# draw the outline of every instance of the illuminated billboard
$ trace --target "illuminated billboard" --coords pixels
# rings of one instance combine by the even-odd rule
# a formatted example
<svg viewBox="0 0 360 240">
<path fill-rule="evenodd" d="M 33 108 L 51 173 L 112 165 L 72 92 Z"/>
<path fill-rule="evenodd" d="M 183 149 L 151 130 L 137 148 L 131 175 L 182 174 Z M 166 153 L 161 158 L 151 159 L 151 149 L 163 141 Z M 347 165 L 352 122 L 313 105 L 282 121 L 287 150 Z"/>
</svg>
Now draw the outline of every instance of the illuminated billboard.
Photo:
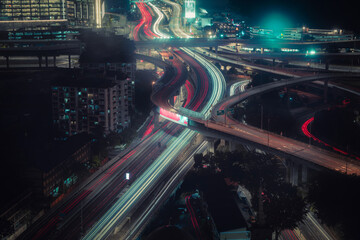
<svg viewBox="0 0 360 240">
<path fill-rule="evenodd" d="M 182 116 L 176 113 L 168 111 L 162 108 L 160 108 L 160 116 L 164 118 L 179 124 L 186 126 L 188 126 L 188 118 L 184 116 Z"/>
<path fill-rule="evenodd" d="M 185 0 L 185 18 L 190 19 L 195 18 L 196 14 L 195 16 L 195 0 Z"/>
</svg>

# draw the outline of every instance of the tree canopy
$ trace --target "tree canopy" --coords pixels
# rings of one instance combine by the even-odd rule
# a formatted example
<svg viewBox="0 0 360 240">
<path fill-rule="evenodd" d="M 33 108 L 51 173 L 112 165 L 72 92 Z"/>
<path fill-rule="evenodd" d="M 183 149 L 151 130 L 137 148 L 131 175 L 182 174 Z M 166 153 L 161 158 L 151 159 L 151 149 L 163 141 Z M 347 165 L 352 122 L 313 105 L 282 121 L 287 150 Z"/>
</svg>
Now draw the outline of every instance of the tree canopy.
<svg viewBox="0 0 360 240">
<path fill-rule="evenodd" d="M 263 193 L 264 209 L 267 224 L 275 231 L 275 239 L 278 239 L 279 235 L 282 230 L 289 229 L 293 230 L 297 227 L 299 222 L 302 222 L 306 213 L 307 213 L 305 201 L 297 194 L 297 189 L 288 183 L 282 182 L 276 185 L 272 185 Z"/>
<path fill-rule="evenodd" d="M 322 172 L 318 174 L 309 186 L 309 191 L 308 198 L 315 208 L 317 212 L 318 217 L 326 223 L 327 225 L 340 228 L 343 234 L 345 239 L 351 240 L 360 239 L 360 234 L 358 230 L 360 211 L 360 206 L 358 203 L 360 196 L 360 177 L 353 175 L 348 175 L 333 171 L 335 172 Z"/>
<path fill-rule="evenodd" d="M 11 223 L 11 222 L 6 219 L 2 218 L 0 218 L 0 234 L 1 238 L 5 237 L 14 233 L 14 229 Z"/>
<path fill-rule="evenodd" d="M 268 154 L 262 154 L 255 152 L 241 151 L 235 152 L 217 152 L 204 157 L 203 161 L 209 165 L 209 169 L 217 172 L 244 186 L 248 189 L 252 196 L 251 202 L 253 207 L 258 210 L 258 218 L 262 217 L 267 225 L 274 231 L 277 239 L 282 230 L 289 229 L 293 229 L 297 227 L 298 223 L 302 221 L 307 211 L 305 200 L 297 193 L 297 188 L 286 182 L 283 173 L 275 156 Z M 197 162 L 197 166 L 201 165 Z M 262 222 L 258 219 L 258 223 Z"/>
</svg>

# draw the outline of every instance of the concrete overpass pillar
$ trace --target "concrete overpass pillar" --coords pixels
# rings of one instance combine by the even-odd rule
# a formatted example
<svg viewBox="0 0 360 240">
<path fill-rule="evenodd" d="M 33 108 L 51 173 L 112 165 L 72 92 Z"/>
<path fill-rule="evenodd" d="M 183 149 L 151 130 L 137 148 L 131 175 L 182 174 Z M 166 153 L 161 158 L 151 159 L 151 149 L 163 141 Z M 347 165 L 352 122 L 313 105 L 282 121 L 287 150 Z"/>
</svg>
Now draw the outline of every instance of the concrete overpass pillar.
<svg viewBox="0 0 360 240">
<path fill-rule="evenodd" d="M 160 114 L 155 111 L 153 111 L 150 113 L 151 114 L 149 115 L 154 114 L 154 129 L 157 129 L 159 126 L 159 122 Z"/>
<path fill-rule="evenodd" d="M 307 166 L 303 165 L 301 165 L 302 170 L 301 175 L 301 183 L 307 183 L 308 170 Z"/>
<path fill-rule="evenodd" d="M 216 46 L 215 49 L 215 53 L 218 54 L 218 46 Z"/>
<path fill-rule="evenodd" d="M 294 186 L 298 186 L 299 182 L 299 164 L 295 163 L 293 165 L 292 173 L 293 171 L 292 183 Z"/>
<path fill-rule="evenodd" d="M 71 55 L 68 55 L 68 65 L 70 69 L 71 67 Z"/>
<path fill-rule="evenodd" d="M 276 58 L 272 59 L 272 66 L 275 66 L 275 59 Z"/>
<path fill-rule="evenodd" d="M 264 48 L 261 48 L 261 54 L 265 53 L 264 52 Z"/>
<path fill-rule="evenodd" d="M 45 65 L 47 69 L 48 67 L 48 56 L 45 56 Z"/>
<path fill-rule="evenodd" d="M 290 170 L 291 175 L 290 182 L 292 185 L 296 186 L 298 185 L 298 181 L 299 175 L 298 176 L 299 171 L 299 167 L 298 164 L 297 164 L 293 162 L 292 166 Z"/>
<path fill-rule="evenodd" d="M 287 174 L 288 178 L 287 178 L 289 183 L 295 186 L 299 185 L 298 184 L 299 176 L 299 165 L 293 161 L 288 159 L 286 162 L 287 162 Z"/>
<path fill-rule="evenodd" d="M 56 56 L 53 56 L 53 67 L 56 67 Z"/>
<path fill-rule="evenodd" d="M 229 143 L 229 151 L 232 152 L 236 151 L 237 150 L 237 146 L 235 142 L 231 141 Z"/>
<path fill-rule="evenodd" d="M 208 143 L 208 151 L 212 153 L 215 153 L 215 141 L 214 140 L 210 140 L 209 138 Z"/>
<path fill-rule="evenodd" d="M 223 139 L 220 139 L 220 144 L 218 145 L 224 148 L 226 147 L 227 143 L 227 141 Z"/>
</svg>

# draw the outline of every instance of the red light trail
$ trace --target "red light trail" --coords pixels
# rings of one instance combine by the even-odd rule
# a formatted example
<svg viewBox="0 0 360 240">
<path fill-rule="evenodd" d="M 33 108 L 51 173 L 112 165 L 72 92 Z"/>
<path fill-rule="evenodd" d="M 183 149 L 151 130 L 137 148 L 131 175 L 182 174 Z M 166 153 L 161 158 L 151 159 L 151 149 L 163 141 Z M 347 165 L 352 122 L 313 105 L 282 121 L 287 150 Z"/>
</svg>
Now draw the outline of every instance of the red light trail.
<svg viewBox="0 0 360 240">
<path fill-rule="evenodd" d="M 189 211 L 191 220 L 197 236 L 197 239 L 202 239 L 201 237 L 201 233 L 199 227 L 194 210 L 193 209 L 190 202 L 190 197 L 192 196 L 186 196 L 185 199 L 186 204 L 188 211 Z"/>
<path fill-rule="evenodd" d="M 312 134 L 310 132 L 308 129 L 309 124 L 314 121 L 314 117 L 313 117 L 309 119 L 302 125 L 301 129 L 304 134 L 305 135 L 310 138 L 311 138 L 316 141 L 328 147 L 330 147 L 335 151 L 340 153 L 344 155 L 349 155 L 347 156 L 353 157 L 358 160 L 360 160 L 360 157 L 358 157 L 342 150 L 338 148 L 332 146 L 328 144 L 316 137 Z"/>
<path fill-rule="evenodd" d="M 140 11 L 142 16 L 140 23 L 134 28 L 133 35 L 135 41 L 139 41 L 139 33 L 138 33 L 141 27 L 143 27 L 145 33 L 149 39 L 158 38 L 159 36 L 152 32 L 151 29 L 152 21 L 152 17 L 148 10 L 149 6 L 145 3 L 141 2 L 137 2 L 136 4 Z"/>
</svg>

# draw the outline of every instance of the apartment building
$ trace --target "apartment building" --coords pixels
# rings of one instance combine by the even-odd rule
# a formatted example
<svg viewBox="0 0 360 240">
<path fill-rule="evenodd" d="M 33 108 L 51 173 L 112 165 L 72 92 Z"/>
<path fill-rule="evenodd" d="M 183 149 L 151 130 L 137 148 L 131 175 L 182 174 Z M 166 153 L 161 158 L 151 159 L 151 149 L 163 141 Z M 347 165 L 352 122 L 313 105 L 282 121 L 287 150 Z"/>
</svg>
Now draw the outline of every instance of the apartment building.
<svg viewBox="0 0 360 240">
<path fill-rule="evenodd" d="M 126 76 L 127 84 L 127 91 L 126 93 L 128 105 L 133 109 L 134 109 L 135 99 L 135 81 L 136 63 L 131 62 L 125 63 L 114 62 L 112 63 L 84 63 L 80 66 L 86 71 L 94 71 L 109 72 L 113 72 L 122 74 Z"/>
<path fill-rule="evenodd" d="M 106 134 L 112 131 L 119 132 L 130 125 L 130 120 L 128 96 L 131 83 L 129 79 L 122 74 L 112 72 L 107 74 L 106 76 L 100 75 L 81 77 L 81 79 L 75 79 L 57 81 L 52 87 L 52 98 L 53 120 L 58 131 L 66 136 L 71 136 L 82 132 L 93 133 L 100 129 Z"/>
</svg>

